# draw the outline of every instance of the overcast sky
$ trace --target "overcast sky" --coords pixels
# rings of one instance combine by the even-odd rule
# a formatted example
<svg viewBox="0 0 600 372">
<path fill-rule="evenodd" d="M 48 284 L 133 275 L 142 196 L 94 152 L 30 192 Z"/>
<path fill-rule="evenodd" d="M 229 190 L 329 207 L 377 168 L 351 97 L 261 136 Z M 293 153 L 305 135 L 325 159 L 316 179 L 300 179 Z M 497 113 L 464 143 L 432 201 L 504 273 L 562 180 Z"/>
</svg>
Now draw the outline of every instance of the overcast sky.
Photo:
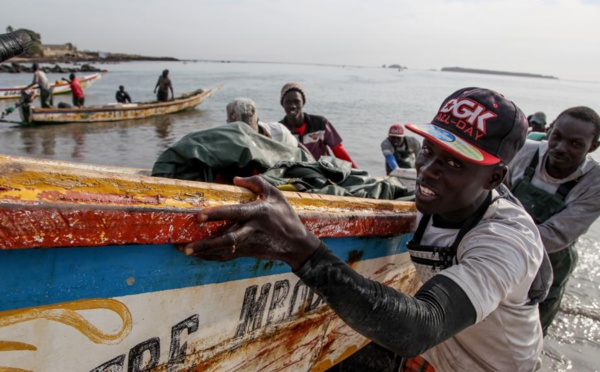
<svg viewBox="0 0 600 372">
<path fill-rule="evenodd" d="M 101 0 L 4 0 L 0 17 L 0 31 L 4 32 L 7 26 L 31 29 L 41 34 L 43 43 L 50 44 L 72 43 L 82 50 L 115 52 L 194 59 L 291 62 L 378 66 L 396 63 L 415 69 L 439 69 L 446 66 L 455 66 L 552 75 L 560 78 L 600 82 L 600 0 L 446 0 L 296 0 Z"/>
</svg>

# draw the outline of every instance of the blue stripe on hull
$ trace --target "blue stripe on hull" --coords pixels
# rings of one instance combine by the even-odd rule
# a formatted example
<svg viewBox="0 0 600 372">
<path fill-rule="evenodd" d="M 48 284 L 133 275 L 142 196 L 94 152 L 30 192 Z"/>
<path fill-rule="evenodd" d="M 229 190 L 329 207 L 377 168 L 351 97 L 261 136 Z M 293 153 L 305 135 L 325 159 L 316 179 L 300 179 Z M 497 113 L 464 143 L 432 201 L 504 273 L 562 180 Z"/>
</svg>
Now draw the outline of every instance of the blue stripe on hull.
<svg viewBox="0 0 600 372">
<path fill-rule="evenodd" d="M 280 262 L 249 259 L 238 259 L 227 262 L 211 262 L 185 256 L 169 243 L 164 245 L 114 246 L 83 248 L 69 248 L 4 250 L 0 252 L 0 311 L 37 306 L 89 298 L 108 298 L 226 282 L 290 272 L 290 267 Z M 323 240 L 337 255 L 348 262 L 382 257 L 406 251 L 406 242 L 411 238 L 412 234 L 389 238 L 332 238 Z"/>
</svg>

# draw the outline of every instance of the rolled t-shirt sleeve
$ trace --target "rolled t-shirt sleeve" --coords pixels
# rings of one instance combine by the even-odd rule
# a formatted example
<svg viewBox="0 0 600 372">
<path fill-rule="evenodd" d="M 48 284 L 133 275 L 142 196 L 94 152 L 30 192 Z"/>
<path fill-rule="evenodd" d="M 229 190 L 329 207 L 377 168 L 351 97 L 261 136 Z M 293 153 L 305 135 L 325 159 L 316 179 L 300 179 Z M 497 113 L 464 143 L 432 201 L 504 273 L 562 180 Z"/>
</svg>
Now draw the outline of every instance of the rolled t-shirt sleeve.
<svg viewBox="0 0 600 372">
<path fill-rule="evenodd" d="M 393 146 L 390 141 L 387 138 L 383 140 L 383 141 L 381 144 L 381 150 L 384 156 L 391 155 L 395 154 L 394 153 L 394 149 Z"/>
</svg>

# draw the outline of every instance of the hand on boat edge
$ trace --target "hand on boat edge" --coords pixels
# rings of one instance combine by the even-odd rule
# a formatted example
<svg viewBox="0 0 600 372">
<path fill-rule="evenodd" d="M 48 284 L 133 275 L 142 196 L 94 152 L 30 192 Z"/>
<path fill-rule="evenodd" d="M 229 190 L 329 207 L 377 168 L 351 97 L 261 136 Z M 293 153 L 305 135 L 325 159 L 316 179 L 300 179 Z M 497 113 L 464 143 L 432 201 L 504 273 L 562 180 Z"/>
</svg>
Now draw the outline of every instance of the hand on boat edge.
<svg viewBox="0 0 600 372">
<path fill-rule="evenodd" d="M 240 257 L 250 257 L 269 260 L 279 260 L 285 262 L 296 271 L 317 250 L 320 244 L 320 240 L 307 230 L 296 213 L 280 191 L 258 176 L 246 178 L 235 177 L 234 182 L 236 186 L 247 188 L 257 195 L 257 200 L 248 203 L 215 207 L 204 209 L 198 216 L 198 221 L 202 223 L 212 221 L 228 220 L 235 222 L 224 233 L 216 237 L 201 240 L 185 245 L 182 250 L 188 256 L 192 255 L 207 260 L 225 261 Z"/>
</svg>

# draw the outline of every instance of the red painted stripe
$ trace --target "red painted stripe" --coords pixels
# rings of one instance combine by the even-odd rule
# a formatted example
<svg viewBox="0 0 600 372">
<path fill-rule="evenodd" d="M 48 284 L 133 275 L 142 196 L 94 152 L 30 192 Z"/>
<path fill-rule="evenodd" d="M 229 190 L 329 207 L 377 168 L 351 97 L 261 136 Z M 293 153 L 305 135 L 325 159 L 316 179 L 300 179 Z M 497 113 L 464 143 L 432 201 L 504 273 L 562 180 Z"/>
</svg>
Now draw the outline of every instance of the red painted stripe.
<svg viewBox="0 0 600 372">
<path fill-rule="evenodd" d="M 200 227 L 196 221 L 196 211 L 183 212 L 165 211 L 151 211 L 147 208 L 120 208 L 116 211 L 112 208 L 105 208 L 89 210 L 57 208 L 51 209 L 20 205 L 13 208 L 3 207 L 0 211 L 0 249 L 14 249 L 48 247 L 100 246 L 108 245 L 185 243 L 213 236 L 227 227 L 227 222 L 215 222 L 207 223 Z M 346 237 L 389 236 L 414 231 L 415 225 L 415 213 L 378 213 L 369 215 L 348 214 L 338 215 L 333 214 L 325 215 L 305 214 L 300 217 L 308 229 L 320 237 Z"/>
</svg>

